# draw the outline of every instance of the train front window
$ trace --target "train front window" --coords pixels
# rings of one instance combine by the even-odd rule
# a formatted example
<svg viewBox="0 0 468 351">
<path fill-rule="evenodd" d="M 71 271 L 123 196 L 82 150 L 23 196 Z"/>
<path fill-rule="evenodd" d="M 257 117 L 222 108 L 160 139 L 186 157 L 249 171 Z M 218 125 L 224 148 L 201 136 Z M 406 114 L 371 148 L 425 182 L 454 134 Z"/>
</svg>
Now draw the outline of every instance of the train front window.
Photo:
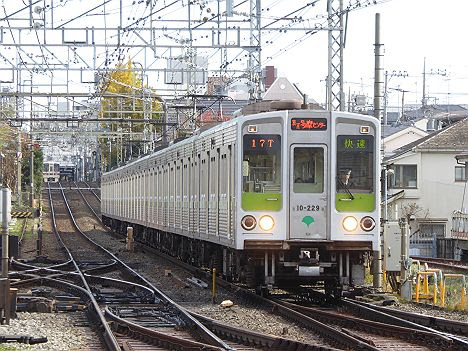
<svg viewBox="0 0 468 351">
<path fill-rule="evenodd" d="M 341 211 L 372 211 L 375 207 L 374 184 L 374 137 L 369 135 L 339 135 L 337 138 L 337 164 L 336 187 L 337 199 L 336 208 Z"/>
<path fill-rule="evenodd" d="M 243 158 L 242 165 L 243 187 L 242 206 L 244 210 L 279 210 L 281 206 L 281 136 L 276 134 L 247 134 L 243 136 Z"/>
<path fill-rule="evenodd" d="M 311 147 L 296 147 L 294 150 L 294 176 L 293 191 L 296 193 L 323 193 L 324 189 L 323 175 L 324 171 L 324 155 L 323 148 Z"/>
</svg>

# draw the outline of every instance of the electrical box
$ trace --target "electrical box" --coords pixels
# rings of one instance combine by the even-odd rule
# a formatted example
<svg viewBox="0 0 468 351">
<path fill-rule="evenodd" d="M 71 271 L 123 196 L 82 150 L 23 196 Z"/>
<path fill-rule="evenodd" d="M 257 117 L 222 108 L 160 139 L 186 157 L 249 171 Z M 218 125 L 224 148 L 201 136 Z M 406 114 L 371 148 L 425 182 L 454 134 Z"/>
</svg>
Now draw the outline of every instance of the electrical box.
<svg viewBox="0 0 468 351">
<path fill-rule="evenodd" d="M 401 229 L 398 222 L 387 222 L 384 226 L 384 240 L 383 267 L 385 271 L 401 271 Z"/>
<path fill-rule="evenodd" d="M 7 214 L 7 222 L 9 223 L 11 220 L 11 191 L 8 189 L 0 189 L 0 224 L 3 223 L 4 213 L 5 210 Z M 6 197 L 6 208 L 4 208 L 4 197 Z"/>
</svg>

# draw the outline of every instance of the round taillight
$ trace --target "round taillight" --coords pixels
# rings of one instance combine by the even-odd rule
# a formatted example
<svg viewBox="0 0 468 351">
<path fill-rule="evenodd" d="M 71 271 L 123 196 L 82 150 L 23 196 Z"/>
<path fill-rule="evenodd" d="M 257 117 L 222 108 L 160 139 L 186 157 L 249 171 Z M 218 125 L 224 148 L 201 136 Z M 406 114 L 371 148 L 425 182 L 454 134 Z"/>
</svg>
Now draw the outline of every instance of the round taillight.
<svg viewBox="0 0 468 351">
<path fill-rule="evenodd" d="M 254 217 L 250 215 L 247 215 L 243 217 L 241 221 L 241 226 L 242 224 L 243 229 L 248 230 L 253 230 L 256 226 L 257 223 L 255 217 Z"/>
<path fill-rule="evenodd" d="M 370 231 L 374 229 L 376 224 L 375 221 L 372 217 L 367 216 L 367 217 L 362 218 L 360 224 L 361 228 L 365 231 Z"/>
</svg>

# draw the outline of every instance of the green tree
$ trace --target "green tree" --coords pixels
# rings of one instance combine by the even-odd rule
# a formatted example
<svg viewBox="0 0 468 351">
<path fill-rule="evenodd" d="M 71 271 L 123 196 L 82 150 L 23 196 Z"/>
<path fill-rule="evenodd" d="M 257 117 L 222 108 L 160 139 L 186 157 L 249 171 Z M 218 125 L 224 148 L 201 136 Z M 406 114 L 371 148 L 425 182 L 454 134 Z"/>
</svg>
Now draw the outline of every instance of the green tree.
<svg viewBox="0 0 468 351">
<path fill-rule="evenodd" d="M 134 68 L 134 63 L 130 60 L 126 63 L 120 63 L 101 80 L 100 89 L 102 96 L 101 100 L 100 117 L 105 118 L 125 119 L 130 121 L 111 123 L 107 122 L 102 125 L 109 131 L 115 133 L 121 133 L 113 141 L 106 137 L 101 137 L 99 142 L 102 154 L 104 169 L 114 167 L 118 162 L 120 149 L 124 147 L 126 156 L 136 157 L 141 153 L 144 147 L 144 141 L 141 140 L 142 133 L 146 131 L 149 136 L 153 132 L 152 127 L 141 123 L 131 123 L 132 119 L 160 119 L 162 109 L 161 104 L 157 98 L 154 89 L 142 85 L 142 78 Z"/>
<path fill-rule="evenodd" d="M 10 127 L 9 125 L 5 123 L 0 121 L 0 152 L 3 156 L 2 165 L 1 170 L 3 178 L 3 184 L 1 185 L 8 187 L 14 191 L 16 188 L 16 166 L 17 162 L 16 147 L 17 149 L 16 140 L 16 136 L 18 132 L 15 128 Z"/>
</svg>

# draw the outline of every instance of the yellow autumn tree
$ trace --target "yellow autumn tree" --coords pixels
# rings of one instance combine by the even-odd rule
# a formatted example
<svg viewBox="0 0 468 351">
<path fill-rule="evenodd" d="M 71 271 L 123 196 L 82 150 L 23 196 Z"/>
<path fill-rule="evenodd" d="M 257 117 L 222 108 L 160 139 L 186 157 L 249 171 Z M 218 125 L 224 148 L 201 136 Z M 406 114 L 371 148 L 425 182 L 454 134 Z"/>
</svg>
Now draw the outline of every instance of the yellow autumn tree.
<svg viewBox="0 0 468 351">
<path fill-rule="evenodd" d="M 113 167 L 121 161 L 138 156 L 143 153 L 144 145 L 156 130 L 152 125 L 139 122 L 132 122 L 132 120 L 151 119 L 160 119 L 162 111 L 161 103 L 157 98 L 154 89 L 142 84 L 142 77 L 134 67 L 134 63 L 130 60 L 125 63 L 121 62 L 101 80 L 100 91 L 102 95 L 101 99 L 100 118 L 115 119 L 117 122 L 106 122 L 102 126 L 112 134 L 100 139 L 100 144 L 103 161 L 108 169 Z"/>
</svg>

